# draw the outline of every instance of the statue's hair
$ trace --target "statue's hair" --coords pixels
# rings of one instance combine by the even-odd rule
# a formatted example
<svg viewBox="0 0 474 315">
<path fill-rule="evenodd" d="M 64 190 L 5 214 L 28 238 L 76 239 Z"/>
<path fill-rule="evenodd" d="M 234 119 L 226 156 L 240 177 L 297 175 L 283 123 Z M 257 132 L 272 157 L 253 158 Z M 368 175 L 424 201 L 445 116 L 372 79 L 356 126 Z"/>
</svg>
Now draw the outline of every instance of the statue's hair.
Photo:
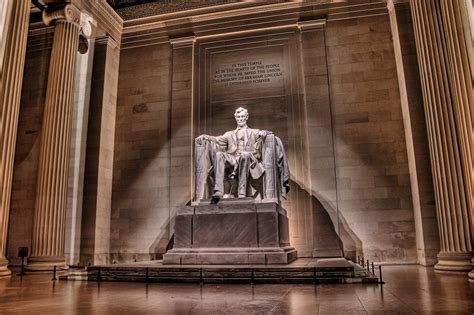
<svg viewBox="0 0 474 315">
<path fill-rule="evenodd" d="M 235 116 L 242 112 L 245 112 L 247 116 L 249 115 L 247 109 L 243 108 L 244 107 L 240 107 L 236 109 L 234 115 Z"/>
</svg>

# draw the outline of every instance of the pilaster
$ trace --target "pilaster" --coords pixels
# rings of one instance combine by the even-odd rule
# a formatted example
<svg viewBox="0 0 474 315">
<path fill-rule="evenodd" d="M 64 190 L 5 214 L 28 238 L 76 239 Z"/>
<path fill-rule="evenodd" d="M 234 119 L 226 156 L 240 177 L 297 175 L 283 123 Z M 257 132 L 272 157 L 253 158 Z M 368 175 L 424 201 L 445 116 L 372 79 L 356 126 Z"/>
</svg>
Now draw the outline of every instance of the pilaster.
<svg viewBox="0 0 474 315">
<path fill-rule="evenodd" d="M 193 154 L 193 120 L 195 119 L 193 93 L 194 80 L 195 54 L 196 38 L 193 36 L 170 39 L 172 47 L 172 67 L 171 90 L 171 100 L 170 119 L 171 123 L 170 134 L 170 187 L 176 187 L 170 191 L 170 211 L 171 209 L 170 238 L 173 233 L 174 219 L 174 212 L 176 207 L 187 203 L 191 200 L 193 184 L 189 179 L 194 177 L 194 173 L 191 167 L 194 164 L 192 160 Z"/>
<path fill-rule="evenodd" d="M 300 93 L 300 103 L 305 105 L 304 114 L 302 118 L 307 130 L 305 136 L 307 144 L 300 149 L 301 153 L 297 157 L 296 170 L 299 178 L 304 178 L 303 174 L 308 171 L 309 175 L 306 180 L 305 187 L 310 187 L 312 194 L 316 195 L 321 206 L 308 202 L 308 212 L 303 212 L 304 207 L 296 207 L 295 212 L 302 212 L 292 216 L 292 220 L 298 222 L 298 226 L 304 226 L 304 221 L 319 222 L 308 227 L 311 239 L 303 234 L 301 238 L 307 238 L 303 242 L 312 247 L 312 257 L 337 257 L 342 256 L 343 248 L 339 238 L 344 239 L 345 235 L 339 234 L 339 222 L 337 205 L 336 182 L 336 170 L 334 161 L 327 163 L 328 159 L 335 159 L 334 140 L 335 133 L 333 128 L 330 86 L 330 80 L 328 71 L 327 36 L 327 23 L 326 19 L 301 21 L 297 23 L 300 55 L 299 64 L 301 76 L 300 78 L 303 89 Z M 356 257 L 357 248 L 351 246 L 344 248 L 345 257 Z M 318 97 L 317 101 L 312 100 L 308 95 L 307 91 L 318 91 Z M 304 151 L 308 151 L 305 157 Z"/>
<path fill-rule="evenodd" d="M 416 53 L 414 49 L 415 43 L 409 3 L 407 0 L 389 0 L 387 4 L 390 18 L 399 87 L 405 137 L 407 148 L 408 164 L 410 172 L 410 183 L 416 236 L 417 258 L 419 265 L 431 266 L 436 264 L 439 251 L 439 235 L 436 220 L 436 209 L 433 201 L 434 197 L 429 154 L 426 150 L 428 140 L 426 130 L 420 79 L 418 72 Z"/>
<path fill-rule="evenodd" d="M 95 41 L 94 39 L 87 39 L 87 51 L 83 54 L 78 54 L 75 78 L 74 101 L 73 109 L 71 143 L 69 166 L 68 187 L 68 201 L 66 217 L 65 255 L 67 263 L 71 265 L 79 265 L 81 234 L 81 222 L 83 207 L 84 183 L 84 175 L 89 115 L 90 101 L 92 85 L 92 74 L 93 70 Z"/>
<path fill-rule="evenodd" d="M 109 262 L 110 244 L 110 228 L 112 203 L 112 183 L 114 152 L 116 112 L 119 68 L 120 49 L 114 39 L 110 37 L 96 40 L 94 63 L 94 68 L 92 76 L 92 92 L 87 141 L 85 176 L 85 182 L 87 189 L 84 194 L 84 208 L 82 216 L 80 262 L 85 265 L 94 264 L 103 264 Z"/>
</svg>

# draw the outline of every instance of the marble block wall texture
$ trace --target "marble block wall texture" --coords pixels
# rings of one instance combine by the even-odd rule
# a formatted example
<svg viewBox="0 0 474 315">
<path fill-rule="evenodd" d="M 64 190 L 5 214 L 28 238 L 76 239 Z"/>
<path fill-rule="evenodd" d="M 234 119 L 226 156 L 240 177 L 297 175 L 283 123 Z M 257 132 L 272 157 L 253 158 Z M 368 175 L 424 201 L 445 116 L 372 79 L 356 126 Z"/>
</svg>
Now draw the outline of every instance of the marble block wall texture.
<svg viewBox="0 0 474 315">
<path fill-rule="evenodd" d="M 335 129 L 338 200 L 340 215 L 340 223 L 346 236 L 357 247 L 362 246 L 364 256 L 377 261 L 393 261 L 416 262 L 415 230 L 404 129 L 401 109 L 396 68 L 389 16 L 379 16 L 375 17 L 328 22 L 327 37 L 329 73 Z"/>
<path fill-rule="evenodd" d="M 170 102 L 171 48 L 169 44 L 122 51 L 119 74 L 114 162 L 111 231 L 111 246 L 112 260 L 127 261 L 134 259 L 147 259 L 154 258 L 154 253 L 164 254 L 169 238 L 170 206 L 169 207 L 170 185 Z"/>
</svg>

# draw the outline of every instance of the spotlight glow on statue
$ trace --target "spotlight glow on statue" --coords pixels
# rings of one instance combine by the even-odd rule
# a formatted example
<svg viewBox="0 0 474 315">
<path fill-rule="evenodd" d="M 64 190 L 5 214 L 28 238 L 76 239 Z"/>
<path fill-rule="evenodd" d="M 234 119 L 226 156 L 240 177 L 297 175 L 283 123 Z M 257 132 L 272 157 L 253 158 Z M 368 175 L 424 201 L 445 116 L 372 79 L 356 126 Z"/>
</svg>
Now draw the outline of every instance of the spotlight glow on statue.
<svg viewBox="0 0 474 315">
<path fill-rule="evenodd" d="M 289 188 L 289 172 L 283 147 L 281 140 L 270 131 L 248 128 L 247 123 L 249 116 L 248 112 L 245 108 L 239 107 L 234 114 L 237 125 L 235 130 L 228 131 L 219 136 L 201 135 L 195 139 L 196 150 L 196 201 L 204 200 L 206 181 L 209 189 L 212 193 L 212 201 L 216 203 L 223 198 L 244 198 L 249 197 L 274 200 L 279 198 L 276 193 L 278 189 L 285 198 Z M 238 180 L 237 190 L 232 184 L 228 192 L 225 191 L 225 179 L 232 181 Z M 279 174 L 282 188 L 274 187 L 262 187 L 270 185 L 275 186 Z M 278 174 L 269 174 L 267 168 L 278 169 Z M 260 180 L 264 174 L 267 180 Z M 261 163 L 264 159 L 268 163 Z"/>
</svg>

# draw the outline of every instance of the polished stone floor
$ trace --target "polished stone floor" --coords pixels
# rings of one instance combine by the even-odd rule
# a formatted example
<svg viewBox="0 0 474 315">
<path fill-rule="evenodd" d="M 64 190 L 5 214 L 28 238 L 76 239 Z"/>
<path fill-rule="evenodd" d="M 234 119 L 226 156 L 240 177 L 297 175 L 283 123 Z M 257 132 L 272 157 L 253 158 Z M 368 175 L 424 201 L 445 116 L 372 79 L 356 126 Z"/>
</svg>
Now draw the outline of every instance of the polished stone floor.
<svg viewBox="0 0 474 315">
<path fill-rule="evenodd" d="M 370 314 L 474 314 L 474 285 L 468 283 L 466 275 L 454 275 L 436 274 L 433 269 L 419 266 L 385 266 L 384 271 L 385 285 L 340 284 L 330 285 L 260 285 L 241 284 L 237 285 L 195 284 L 148 284 L 140 283 L 61 281 L 51 282 L 51 275 L 29 275 L 22 278 L 15 276 L 10 279 L 0 279 L 0 314 L 207 314 Z"/>
</svg>

